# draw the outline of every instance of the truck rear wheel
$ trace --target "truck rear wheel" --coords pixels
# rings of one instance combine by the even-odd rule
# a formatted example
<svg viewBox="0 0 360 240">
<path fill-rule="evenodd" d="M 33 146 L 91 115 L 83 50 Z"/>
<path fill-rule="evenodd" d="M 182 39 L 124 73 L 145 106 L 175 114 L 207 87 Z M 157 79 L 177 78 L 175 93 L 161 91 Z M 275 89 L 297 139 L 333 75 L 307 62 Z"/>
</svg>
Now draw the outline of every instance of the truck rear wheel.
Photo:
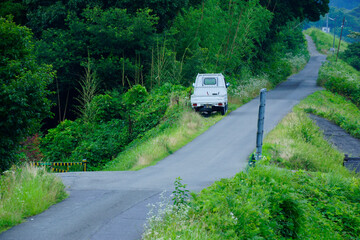
<svg viewBox="0 0 360 240">
<path fill-rule="evenodd" d="M 224 106 L 221 110 L 221 115 L 225 115 L 226 111 L 226 106 Z"/>
</svg>

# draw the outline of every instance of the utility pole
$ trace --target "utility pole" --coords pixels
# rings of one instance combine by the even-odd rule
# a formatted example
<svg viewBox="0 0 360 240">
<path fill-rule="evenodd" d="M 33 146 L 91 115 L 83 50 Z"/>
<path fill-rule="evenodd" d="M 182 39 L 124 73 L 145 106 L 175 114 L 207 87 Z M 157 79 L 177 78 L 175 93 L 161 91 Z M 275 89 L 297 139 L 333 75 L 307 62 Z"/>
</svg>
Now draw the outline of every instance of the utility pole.
<svg viewBox="0 0 360 240">
<path fill-rule="evenodd" d="M 345 22 L 345 18 L 344 16 L 343 21 L 341 28 L 341 31 L 339 43 L 337 55 L 336 60 L 337 63 L 337 61 L 340 48 L 341 41 L 342 37 L 343 30 Z"/>
<path fill-rule="evenodd" d="M 329 17 L 327 13 L 326 17 L 327 15 L 326 26 L 326 32 L 329 33 L 329 29 L 328 25 Z"/>
<path fill-rule="evenodd" d="M 335 37 L 336 23 L 336 18 L 332 19 L 333 18 L 328 18 L 333 21 L 334 21 L 334 23 L 333 30 L 334 28 L 333 45 L 332 52 L 335 52 Z"/>
</svg>

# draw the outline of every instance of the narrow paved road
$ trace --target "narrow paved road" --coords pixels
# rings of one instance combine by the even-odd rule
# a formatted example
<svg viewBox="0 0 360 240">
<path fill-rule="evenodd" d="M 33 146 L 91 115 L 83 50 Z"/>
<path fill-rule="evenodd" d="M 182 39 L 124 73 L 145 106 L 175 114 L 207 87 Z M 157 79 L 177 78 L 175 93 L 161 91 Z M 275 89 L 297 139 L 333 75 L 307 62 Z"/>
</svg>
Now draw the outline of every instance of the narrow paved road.
<svg viewBox="0 0 360 240">
<path fill-rule="evenodd" d="M 159 198 L 159 194 L 165 190 L 172 191 L 175 178 L 181 177 L 190 190 L 200 190 L 217 180 L 233 176 L 246 167 L 248 155 L 254 150 L 257 122 L 257 117 L 259 100 L 255 99 L 230 114 L 192 142 L 157 164 L 137 172 L 94 172 L 61 174 L 62 179 L 67 186 L 71 196 L 64 201 L 52 207 L 43 213 L 31 218 L 26 222 L 15 227 L 0 235 L 0 239 L 33 240 L 72 239 L 97 239 L 101 240 L 110 239 L 123 239 L 128 240 L 140 238 L 148 209 L 146 204 L 156 202 Z M 319 89 L 316 85 L 318 70 L 326 56 L 318 54 L 310 39 L 309 48 L 312 54 L 311 58 L 305 69 L 267 94 L 267 99 L 265 125 L 265 132 L 269 131 L 303 98 Z"/>
</svg>

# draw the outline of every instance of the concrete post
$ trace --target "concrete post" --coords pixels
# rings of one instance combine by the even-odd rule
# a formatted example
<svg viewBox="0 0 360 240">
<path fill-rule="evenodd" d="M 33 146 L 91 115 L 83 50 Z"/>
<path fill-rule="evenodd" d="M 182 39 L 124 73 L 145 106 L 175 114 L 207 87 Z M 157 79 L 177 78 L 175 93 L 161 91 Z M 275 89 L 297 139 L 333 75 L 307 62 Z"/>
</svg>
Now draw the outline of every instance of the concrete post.
<svg viewBox="0 0 360 240">
<path fill-rule="evenodd" d="M 260 102 L 258 118 L 258 123 L 256 145 L 256 150 L 255 159 L 256 161 L 261 159 L 262 155 L 263 136 L 264 130 L 265 109 L 266 101 L 266 88 L 265 88 L 260 91 Z"/>
</svg>

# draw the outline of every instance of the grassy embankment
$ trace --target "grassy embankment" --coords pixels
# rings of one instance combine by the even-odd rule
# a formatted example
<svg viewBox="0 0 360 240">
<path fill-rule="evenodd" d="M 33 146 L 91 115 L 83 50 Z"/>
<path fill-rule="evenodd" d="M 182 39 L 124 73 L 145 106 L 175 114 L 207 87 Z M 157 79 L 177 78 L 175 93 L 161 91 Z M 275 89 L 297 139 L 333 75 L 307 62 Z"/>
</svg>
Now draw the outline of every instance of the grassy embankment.
<svg viewBox="0 0 360 240">
<path fill-rule="evenodd" d="M 0 232 L 1 232 L 24 221 L 25 218 L 35 215 L 45 210 L 55 203 L 59 202 L 67 197 L 65 187 L 61 181 L 57 176 L 50 174 L 43 168 L 38 168 L 27 165 L 20 167 L 15 167 L 3 173 L 0 179 Z"/>
<path fill-rule="evenodd" d="M 341 111 L 342 107 L 341 105 L 336 105 L 336 102 L 329 94 L 327 102 L 326 98 L 318 99 L 323 105 L 322 109 L 313 110 L 309 109 L 308 111 L 334 122 L 355 137 L 360 138 L 359 119 L 356 115 L 356 109 L 360 107 L 360 72 L 339 58 L 336 62 L 336 54 L 329 53 L 327 58 L 328 62 L 322 65 L 319 72 L 318 85 L 322 86 L 329 91 L 336 94 L 344 97 L 348 100 L 355 104 L 354 109 L 347 111 Z M 327 49 L 331 44 L 330 35 L 323 32 L 317 29 L 310 29 L 313 36 L 315 36 L 315 43 L 318 49 Z M 336 113 L 333 110 L 329 111 L 328 108 L 335 105 L 339 108 L 340 112 Z M 347 47 L 346 42 L 341 48 L 343 49 Z M 319 40 L 321 39 L 327 39 L 325 40 Z"/>
<path fill-rule="evenodd" d="M 323 137 L 321 130 L 308 118 L 307 113 L 312 113 L 328 118 L 342 127 L 354 136 L 359 137 L 360 121 L 360 112 L 354 97 L 359 82 L 358 73 L 348 69 L 343 63 L 336 65 L 329 63 L 322 66 L 319 78 L 319 82 L 329 89 L 339 93 L 332 93 L 328 91 L 317 92 L 305 99 L 287 116 L 280 123 L 264 140 L 264 159 L 253 168 L 249 168 L 247 172 L 243 172 L 230 179 L 224 179 L 214 184 L 197 195 L 193 194 L 193 199 L 186 205 L 179 208 L 173 208 L 170 203 L 165 210 L 160 211 L 160 215 L 150 217 L 149 226 L 144 235 L 144 239 L 168 238 L 185 239 L 335 239 L 357 239 L 360 234 L 360 184 L 358 175 L 350 172 L 342 166 L 343 154 L 334 149 Z M 340 85 L 332 88 L 327 86 L 334 86 L 334 82 Z M 340 76 L 348 76 L 339 81 Z M 330 78 L 338 73 L 338 77 Z"/>
<path fill-rule="evenodd" d="M 158 216 L 150 218 L 149 227 L 144 235 L 144 239 L 156 239 L 157 237 L 183 239 L 282 239 L 286 238 L 311 239 L 356 239 L 360 233 L 360 182 L 356 175 L 350 172 L 342 166 L 343 155 L 333 148 L 323 137 L 321 130 L 308 118 L 306 111 L 339 114 L 349 117 L 349 122 L 358 120 L 360 116 L 359 109 L 343 97 L 335 95 L 326 91 L 320 91 L 303 100 L 264 140 L 264 158 L 255 168 L 251 168 L 246 172 L 239 173 L 234 178 L 220 180 L 194 197 L 188 205 L 174 211 L 171 205 Z"/>
<path fill-rule="evenodd" d="M 165 119 L 160 125 L 146 133 L 144 137 L 136 140 L 132 143 L 112 161 L 107 164 L 103 170 L 108 171 L 138 170 L 153 164 L 171 154 L 185 145 L 207 130 L 210 127 L 223 118 L 220 114 L 216 114 L 210 117 L 205 118 L 194 112 L 190 108 L 186 103 L 188 99 L 180 103 L 181 107 L 176 110 L 181 112 L 180 117 L 177 118 L 173 124 L 168 124 L 169 119 Z M 231 86 L 229 89 L 229 112 L 235 110 L 258 95 L 261 88 L 273 88 L 268 75 L 257 76 L 253 76 L 249 73 L 244 73 L 242 78 L 249 80 L 242 85 L 238 86 Z M 308 55 L 304 53 L 296 56 L 287 56 L 286 59 L 288 61 L 289 73 L 293 74 L 301 70 L 306 64 L 308 60 Z M 282 79 L 276 79 L 277 83 L 285 80 L 286 76 Z"/>
</svg>

